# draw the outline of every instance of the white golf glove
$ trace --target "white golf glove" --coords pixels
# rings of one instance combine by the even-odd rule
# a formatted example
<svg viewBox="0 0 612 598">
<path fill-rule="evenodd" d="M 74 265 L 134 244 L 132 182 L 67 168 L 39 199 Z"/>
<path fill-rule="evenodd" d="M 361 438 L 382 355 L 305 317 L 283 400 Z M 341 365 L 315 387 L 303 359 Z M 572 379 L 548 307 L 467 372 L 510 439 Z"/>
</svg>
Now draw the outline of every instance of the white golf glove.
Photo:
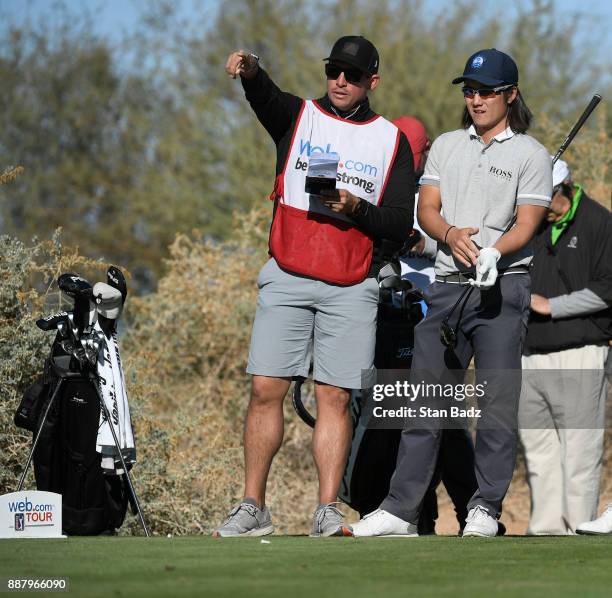
<svg viewBox="0 0 612 598">
<path fill-rule="evenodd" d="M 470 285 L 483 289 L 489 289 L 495 284 L 498 274 L 496 265 L 501 256 L 500 252 L 496 249 L 492 247 L 487 247 L 480 250 L 476 265 L 476 278 L 470 280 Z"/>
</svg>

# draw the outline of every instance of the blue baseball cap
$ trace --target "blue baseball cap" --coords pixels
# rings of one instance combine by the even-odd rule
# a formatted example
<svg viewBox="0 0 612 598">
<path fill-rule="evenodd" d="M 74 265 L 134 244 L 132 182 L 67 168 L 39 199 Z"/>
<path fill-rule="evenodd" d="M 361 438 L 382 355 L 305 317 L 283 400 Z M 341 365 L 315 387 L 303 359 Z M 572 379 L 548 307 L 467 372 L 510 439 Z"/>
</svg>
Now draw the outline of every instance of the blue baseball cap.
<svg viewBox="0 0 612 598">
<path fill-rule="evenodd" d="M 467 61 L 464 70 L 463 75 L 452 80 L 452 84 L 462 83 L 466 80 L 473 80 L 485 85 L 494 86 L 498 86 L 506 84 L 518 85 L 518 68 L 514 60 L 508 55 L 494 48 L 481 50 L 473 54 Z"/>
</svg>

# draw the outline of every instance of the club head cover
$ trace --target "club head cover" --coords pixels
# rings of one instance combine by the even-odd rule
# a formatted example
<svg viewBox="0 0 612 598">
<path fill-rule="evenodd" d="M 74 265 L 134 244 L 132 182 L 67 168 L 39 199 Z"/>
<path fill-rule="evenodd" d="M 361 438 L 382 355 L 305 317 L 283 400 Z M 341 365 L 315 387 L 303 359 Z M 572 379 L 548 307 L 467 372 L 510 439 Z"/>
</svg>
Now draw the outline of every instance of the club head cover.
<svg viewBox="0 0 612 598">
<path fill-rule="evenodd" d="M 66 311 L 64 311 L 48 316 L 39 318 L 36 322 L 36 326 L 40 329 L 44 331 L 57 330 L 59 322 L 67 322 L 67 318 L 68 314 Z"/>
<path fill-rule="evenodd" d="M 396 291 L 405 293 L 412 292 L 416 290 L 418 291 L 418 289 L 416 289 L 411 281 L 407 279 L 401 279 L 398 285 L 395 289 Z"/>
<path fill-rule="evenodd" d="M 90 282 L 74 273 L 64 273 L 58 277 L 58 285 L 61 291 L 62 291 L 72 298 L 83 297 L 89 298 L 91 295 L 92 286 Z"/>
<path fill-rule="evenodd" d="M 397 284 L 397 282 L 401 277 L 401 267 L 398 261 L 391 261 L 393 262 L 388 262 L 378 271 L 377 280 L 380 289 L 390 288 Z"/>
<path fill-rule="evenodd" d="M 400 290 L 402 283 L 402 278 L 398 275 L 392 275 L 386 277 L 379 282 L 379 289 L 389 289 L 395 291 Z"/>
<path fill-rule="evenodd" d="M 127 296 L 127 285 L 125 277 L 120 269 L 115 266 L 111 265 L 107 272 L 107 284 L 117 289 L 121 292 L 122 300 L 122 304 L 124 304 Z"/>
<path fill-rule="evenodd" d="M 111 320 L 115 320 L 118 319 L 122 311 L 123 305 L 122 294 L 118 289 L 103 282 L 97 282 L 93 288 L 93 294 L 97 309 L 97 313 L 102 316 Z"/>
<path fill-rule="evenodd" d="M 95 305 L 91 302 L 92 294 L 92 286 L 90 282 L 77 274 L 73 273 L 64 273 L 58 277 L 58 285 L 61 291 L 74 300 L 74 315 L 80 334 L 89 325 L 95 321 Z"/>
</svg>

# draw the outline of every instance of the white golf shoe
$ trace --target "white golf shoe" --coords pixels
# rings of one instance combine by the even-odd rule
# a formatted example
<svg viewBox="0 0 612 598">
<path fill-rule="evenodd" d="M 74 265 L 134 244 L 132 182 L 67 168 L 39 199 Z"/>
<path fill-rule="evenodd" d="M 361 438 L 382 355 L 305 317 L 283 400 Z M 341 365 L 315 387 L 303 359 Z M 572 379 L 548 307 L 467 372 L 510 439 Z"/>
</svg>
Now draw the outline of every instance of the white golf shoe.
<svg viewBox="0 0 612 598">
<path fill-rule="evenodd" d="M 490 516 L 485 508 L 479 505 L 478 505 L 470 510 L 466 519 L 466 525 L 463 531 L 463 537 L 496 537 L 498 530 L 498 523 L 496 519 Z"/>
<path fill-rule="evenodd" d="M 607 506 L 607 508 L 600 517 L 592 521 L 580 524 L 576 529 L 576 534 L 589 535 L 608 535 L 612 534 L 612 503 Z"/>
<path fill-rule="evenodd" d="M 388 512 L 382 509 L 378 509 L 364 516 L 359 522 L 351 525 L 354 537 L 418 537 L 417 525 L 403 520 Z"/>
</svg>

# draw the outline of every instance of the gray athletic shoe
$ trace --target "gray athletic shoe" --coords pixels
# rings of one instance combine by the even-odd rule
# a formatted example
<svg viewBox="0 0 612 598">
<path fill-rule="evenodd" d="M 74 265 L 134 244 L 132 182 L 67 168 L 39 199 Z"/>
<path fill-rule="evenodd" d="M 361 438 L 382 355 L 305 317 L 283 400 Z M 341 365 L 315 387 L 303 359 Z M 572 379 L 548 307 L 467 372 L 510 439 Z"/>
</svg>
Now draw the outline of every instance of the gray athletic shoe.
<svg viewBox="0 0 612 598">
<path fill-rule="evenodd" d="M 262 510 L 258 508 L 254 500 L 246 498 L 243 502 L 232 509 L 227 519 L 217 528 L 212 533 L 212 537 L 254 537 L 267 535 L 273 533 L 274 529 L 271 520 L 270 513 L 266 507 Z"/>
<path fill-rule="evenodd" d="M 350 526 L 345 525 L 342 513 L 335 505 L 340 503 L 321 504 L 315 509 L 313 520 L 313 527 L 310 536 L 315 537 L 344 536 L 353 536 Z"/>
</svg>

